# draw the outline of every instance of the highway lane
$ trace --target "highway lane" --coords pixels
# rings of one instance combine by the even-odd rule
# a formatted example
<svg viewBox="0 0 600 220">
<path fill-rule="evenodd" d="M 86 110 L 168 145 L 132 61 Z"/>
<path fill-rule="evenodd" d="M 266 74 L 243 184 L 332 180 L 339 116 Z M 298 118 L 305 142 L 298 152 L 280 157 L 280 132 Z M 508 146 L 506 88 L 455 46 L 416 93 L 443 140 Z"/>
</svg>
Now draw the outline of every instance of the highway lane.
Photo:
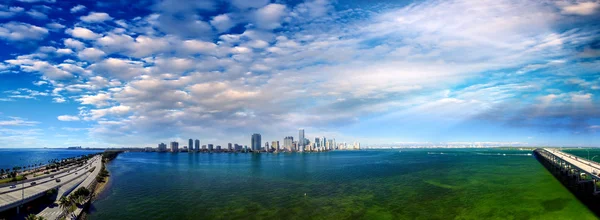
<svg viewBox="0 0 600 220">
<path fill-rule="evenodd" d="M 22 186 L 23 188 L 23 182 L 26 188 L 31 186 L 30 184 L 31 182 L 35 182 L 38 184 L 49 181 L 53 181 L 57 178 L 64 178 L 65 176 L 72 175 L 75 173 L 82 172 L 86 166 L 90 166 L 95 160 L 99 160 L 101 159 L 94 157 L 96 158 L 90 159 L 87 163 L 82 166 L 74 167 L 66 172 L 52 174 L 52 173 L 43 178 L 34 180 L 28 180 L 16 182 L 12 184 L 16 187 L 12 188 L 11 189 L 11 185 L 3 186 L 5 187 L 0 187 L 0 195 L 9 192 L 17 190 L 20 190 Z"/>
<path fill-rule="evenodd" d="M 90 187 L 95 180 L 96 177 L 99 173 L 101 169 L 101 163 L 93 165 L 97 167 L 92 173 L 84 178 L 78 178 L 77 180 L 73 181 L 68 185 L 63 186 L 59 189 L 57 200 L 61 198 L 59 197 L 70 190 L 68 189 L 73 189 L 81 187 L 85 187 L 91 190 Z M 58 219 L 62 213 L 62 209 L 57 205 L 48 207 L 36 215 L 45 218 L 45 219 L 52 220 Z M 81 213 L 82 209 L 78 207 L 74 213 L 76 217 Z"/>
<path fill-rule="evenodd" d="M 558 150 L 550 149 L 546 148 L 543 150 L 545 150 L 566 161 L 571 164 L 588 173 L 596 175 L 599 173 L 600 169 L 598 165 L 594 162 L 589 161 L 580 157 L 577 157 L 573 155 L 568 154 Z"/>
<path fill-rule="evenodd" d="M 61 182 L 57 182 L 53 179 L 49 179 L 52 181 L 42 182 L 32 186 L 31 185 L 20 190 L 12 191 L 0 194 L 0 212 L 17 206 L 20 202 L 23 197 L 26 202 L 28 201 L 41 196 L 48 190 L 61 187 L 75 180 L 79 179 L 84 182 L 86 176 L 93 175 L 89 171 L 92 167 L 96 166 L 96 169 L 100 169 L 101 163 L 99 158 L 93 161 L 92 164 L 93 166 L 88 167 L 88 169 L 70 173 L 63 177 L 61 177 Z M 29 183 L 24 184 L 28 185 Z"/>
</svg>

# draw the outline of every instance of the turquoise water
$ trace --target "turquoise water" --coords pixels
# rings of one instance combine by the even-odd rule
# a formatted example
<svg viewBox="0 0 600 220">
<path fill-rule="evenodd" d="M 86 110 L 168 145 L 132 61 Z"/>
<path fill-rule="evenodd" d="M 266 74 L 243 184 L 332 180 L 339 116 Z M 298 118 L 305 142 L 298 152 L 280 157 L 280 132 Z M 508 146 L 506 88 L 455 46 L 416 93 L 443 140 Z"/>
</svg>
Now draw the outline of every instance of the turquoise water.
<svg viewBox="0 0 600 220">
<path fill-rule="evenodd" d="M 89 219 L 574 219 L 597 219 L 594 215 L 566 189 L 527 151 L 490 149 L 413 149 L 407 150 L 363 151 L 339 151 L 319 153 L 295 154 L 218 154 L 123 153 L 107 166 L 112 175 L 108 188 L 93 205 Z"/>
<path fill-rule="evenodd" d="M 55 159 L 60 159 L 77 156 L 85 155 L 102 151 L 80 150 L 54 149 L 13 149 L 7 148 L 1 149 L 0 147 L 0 168 L 5 169 L 10 169 L 16 166 L 25 166 L 29 165 L 42 163 L 44 164 L 48 163 L 48 160 Z"/>
</svg>

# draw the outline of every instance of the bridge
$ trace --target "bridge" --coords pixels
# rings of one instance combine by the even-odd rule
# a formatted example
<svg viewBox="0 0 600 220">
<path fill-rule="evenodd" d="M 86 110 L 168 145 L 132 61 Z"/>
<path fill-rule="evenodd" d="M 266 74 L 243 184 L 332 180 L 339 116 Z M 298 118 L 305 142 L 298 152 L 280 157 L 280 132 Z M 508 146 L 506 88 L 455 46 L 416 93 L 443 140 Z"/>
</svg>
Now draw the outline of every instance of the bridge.
<svg viewBox="0 0 600 220">
<path fill-rule="evenodd" d="M 101 156 L 96 156 L 88 161 L 88 163 L 69 171 L 66 173 L 53 174 L 47 175 L 42 178 L 38 178 L 34 181 L 31 180 L 15 183 L 11 185 L 0 187 L 0 212 L 19 207 L 45 195 L 48 190 L 54 189 L 58 189 L 59 193 L 59 197 L 69 193 L 83 182 L 89 179 L 91 175 L 96 174 L 101 168 Z M 88 172 L 94 168 L 93 172 Z M 60 178 L 60 182 L 56 181 Z M 96 178 L 94 176 L 90 178 Z"/>
<path fill-rule="evenodd" d="M 590 192 L 594 195 L 600 194 L 600 188 L 598 185 L 600 182 L 600 164 L 589 160 L 566 153 L 556 149 L 544 148 L 542 149 L 537 149 L 534 151 L 551 172 L 560 177 L 569 185 L 580 191 Z"/>
</svg>

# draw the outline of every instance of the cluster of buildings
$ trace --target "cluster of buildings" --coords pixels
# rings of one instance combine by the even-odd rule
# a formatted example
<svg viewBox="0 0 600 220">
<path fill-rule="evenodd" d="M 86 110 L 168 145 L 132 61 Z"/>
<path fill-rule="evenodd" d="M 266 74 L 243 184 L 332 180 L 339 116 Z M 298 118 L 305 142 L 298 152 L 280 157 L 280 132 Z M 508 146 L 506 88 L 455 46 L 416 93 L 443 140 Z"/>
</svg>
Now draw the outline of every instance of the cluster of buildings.
<svg viewBox="0 0 600 220">
<path fill-rule="evenodd" d="M 162 152 L 273 152 L 318 152 L 336 150 L 360 150 L 360 143 L 356 142 L 351 144 L 343 143 L 336 143 L 335 139 L 328 139 L 325 137 L 315 137 L 313 142 L 305 137 L 304 129 L 299 130 L 298 140 L 294 140 L 294 137 L 290 136 L 285 137 L 282 144 L 278 141 L 264 142 L 264 146 L 263 144 L 261 135 L 256 133 L 251 136 L 251 143 L 250 148 L 246 145 L 242 145 L 229 143 L 225 148 L 220 145 L 215 146 L 212 144 L 200 145 L 200 139 L 188 139 L 188 146 L 179 147 L 179 142 L 170 142 L 169 146 L 164 143 L 159 143 L 157 151 Z"/>
</svg>

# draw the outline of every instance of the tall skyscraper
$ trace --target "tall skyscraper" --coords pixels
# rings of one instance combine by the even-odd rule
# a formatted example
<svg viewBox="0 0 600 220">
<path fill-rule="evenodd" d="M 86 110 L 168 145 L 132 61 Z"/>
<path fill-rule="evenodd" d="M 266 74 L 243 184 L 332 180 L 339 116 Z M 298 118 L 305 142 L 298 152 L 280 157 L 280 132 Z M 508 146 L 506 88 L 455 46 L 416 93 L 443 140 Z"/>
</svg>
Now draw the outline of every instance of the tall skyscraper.
<svg viewBox="0 0 600 220">
<path fill-rule="evenodd" d="M 196 151 L 200 151 L 200 141 L 201 140 L 197 139 L 195 141 L 195 149 Z"/>
<path fill-rule="evenodd" d="M 292 151 L 293 139 L 293 137 L 292 136 L 288 136 L 284 138 L 284 146 L 283 146 L 286 150 L 291 151 Z"/>
<path fill-rule="evenodd" d="M 193 139 L 190 138 L 188 141 L 188 150 L 189 152 L 193 152 L 194 151 L 193 144 L 194 144 Z"/>
<path fill-rule="evenodd" d="M 260 150 L 261 146 L 261 135 L 256 133 L 252 135 L 251 142 L 251 150 L 254 152 L 258 152 Z"/>
<path fill-rule="evenodd" d="M 208 144 L 208 151 L 213 151 L 214 149 L 214 148 L 213 144 Z"/>
<path fill-rule="evenodd" d="M 304 129 L 299 129 L 299 133 L 298 146 L 298 150 L 300 149 L 304 150 L 303 149 L 305 145 L 305 134 Z"/>
<path fill-rule="evenodd" d="M 269 148 L 269 143 L 267 142 L 265 142 L 264 149 L 267 153 L 268 152 L 272 149 Z"/>
<path fill-rule="evenodd" d="M 167 145 L 163 143 L 160 143 L 158 146 L 158 151 L 161 152 L 167 151 Z"/>
<path fill-rule="evenodd" d="M 179 143 L 177 142 L 172 142 L 170 143 L 171 147 L 170 145 L 171 149 L 171 152 L 179 152 Z"/>
<path fill-rule="evenodd" d="M 233 151 L 233 147 L 232 143 L 228 143 L 228 149 L 229 151 Z"/>
</svg>

